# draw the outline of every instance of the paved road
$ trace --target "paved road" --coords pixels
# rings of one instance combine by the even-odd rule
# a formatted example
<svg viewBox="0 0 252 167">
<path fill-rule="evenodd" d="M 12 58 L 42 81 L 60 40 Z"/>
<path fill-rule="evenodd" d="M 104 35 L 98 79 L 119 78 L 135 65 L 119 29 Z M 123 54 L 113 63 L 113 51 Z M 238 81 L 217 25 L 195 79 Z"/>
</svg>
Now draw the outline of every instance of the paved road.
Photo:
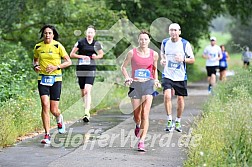
<svg viewBox="0 0 252 167">
<path fill-rule="evenodd" d="M 12 147 L 5 149 L 0 152 L 0 166 L 8 167 L 15 166 L 49 166 L 53 167 L 58 166 L 81 166 L 117 167 L 132 166 L 130 167 L 145 166 L 165 166 L 176 167 L 183 166 L 183 162 L 186 158 L 186 152 L 189 141 L 197 144 L 198 138 L 192 138 L 191 135 L 193 120 L 201 113 L 202 105 L 206 100 L 208 95 L 206 83 L 189 84 L 189 96 L 185 98 L 185 112 L 183 113 L 182 124 L 183 132 L 179 133 L 175 131 L 171 133 L 164 131 L 166 120 L 163 104 L 157 105 L 152 108 L 150 118 L 150 127 L 148 133 L 148 139 L 146 145 L 147 152 L 137 152 L 137 140 L 134 135 L 134 123 L 131 115 L 124 115 L 117 111 L 113 111 L 101 113 L 93 117 L 92 121 L 88 124 L 83 124 L 80 120 L 68 127 L 68 133 L 61 135 L 53 135 L 54 141 L 51 146 L 45 146 L 40 144 L 41 135 L 31 139 L 28 139 Z M 155 101 L 162 101 L 162 94 L 156 97 Z M 173 118 L 175 118 L 177 108 L 173 106 Z M 172 103 L 176 107 L 176 100 L 174 96 Z"/>
</svg>

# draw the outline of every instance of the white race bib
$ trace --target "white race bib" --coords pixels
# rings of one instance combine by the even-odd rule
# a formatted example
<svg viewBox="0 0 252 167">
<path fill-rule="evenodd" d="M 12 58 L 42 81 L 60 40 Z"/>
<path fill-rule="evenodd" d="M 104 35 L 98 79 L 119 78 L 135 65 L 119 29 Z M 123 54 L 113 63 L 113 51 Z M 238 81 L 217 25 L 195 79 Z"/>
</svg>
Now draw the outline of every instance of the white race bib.
<svg viewBox="0 0 252 167">
<path fill-rule="evenodd" d="M 40 85 L 41 83 L 41 85 L 52 86 L 54 84 L 55 80 L 55 76 L 47 76 L 43 75 L 41 79 Z"/>
<path fill-rule="evenodd" d="M 181 67 L 181 63 L 176 62 L 168 61 L 168 68 L 171 69 L 180 69 Z"/>
<path fill-rule="evenodd" d="M 84 56 L 84 58 L 80 58 L 79 61 L 79 65 L 90 65 L 91 61 L 89 56 Z"/>
<path fill-rule="evenodd" d="M 139 69 L 135 70 L 135 74 L 134 72 L 135 78 L 144 79 L 149 79 L 150 77 L 150 71 L 147 69 Z"/>
</svg>

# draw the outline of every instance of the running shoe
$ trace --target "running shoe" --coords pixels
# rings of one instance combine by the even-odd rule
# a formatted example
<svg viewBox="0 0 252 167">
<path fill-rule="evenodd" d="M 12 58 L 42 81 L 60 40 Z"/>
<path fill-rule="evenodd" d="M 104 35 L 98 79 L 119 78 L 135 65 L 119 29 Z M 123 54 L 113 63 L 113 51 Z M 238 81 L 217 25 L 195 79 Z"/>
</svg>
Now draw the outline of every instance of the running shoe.
<svg viewBox="0 0 252 167">
<path fill-rule="evenodd" d="M 44 144 L 50 144 L 51 143 L 50 139 L 50 135 L 49 134 L 45 134 L 44 139 L 41 140 L 41 143 Z"/>
<path fill-rule="evenodd" d="M 86 113 L 83 118 L 84 123 L 85 122 L 89 122 L 90 120 L 89 121 L 90 118 Z"/>
<path fill-rule="evenodd" d="M 168 120 L 166 128 L 166 131 L 170 132 L 172 129 L 172 120 Z"/>
<path fill-rule="evenodd" d="M 212 90 L 212 86 L 209 86 L 208 89 L 208 93 L 211 94 Z"/>
<path fill-rule="evenodd" d="M 136 126 L 135 131 L 135 136 L 138 138 L 140 138 L 140 127 Z"/>
<path fill-rule="evenodd" d="M 138 144 L 138 151 L 145 151 L 144 144 L 145 143 L 140 141 Z"/>
<path fill-rule="evenodd" d="M 183 132 L 182 131 L 181 123 L 180 122 L 176 122 L 175 125 L 175 130 L 179 132 Z"/>
<path fill-rule="evenodd" d="M 65 125 L 63 120 L 63 116 L 61 113 L 58 120 L 60 121 L 57 123 L 58 128 L 58 132 L 61 134 L 65 133 Z"/>
</svg>

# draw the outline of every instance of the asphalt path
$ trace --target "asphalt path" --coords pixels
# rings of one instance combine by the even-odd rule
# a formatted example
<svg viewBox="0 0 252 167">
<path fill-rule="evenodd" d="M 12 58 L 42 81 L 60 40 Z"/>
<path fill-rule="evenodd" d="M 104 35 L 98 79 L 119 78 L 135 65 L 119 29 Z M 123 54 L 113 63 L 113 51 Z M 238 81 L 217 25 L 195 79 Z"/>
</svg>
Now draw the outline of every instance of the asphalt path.
<svg viewBox="0 0 252 167">
<path fill-rule="evenodd" d="M 137 139 L 134 135 L 134 129 L 135 125 L 131 114 L 124 114 L 117 109 L 101 112 L 93 116 L 90 123 L 84 123 L 79 120 L 72 124 L 67 125 L 67 134 L 57 134 L 56 130 L 52 130 L 52 141 L 51 145 L 43 145 L 39 143 L 43 136 L 41 135 L 20 142 L 11 147 L 0 150 L 0 166 L 7 167 L 26 166 L 24 167 L 37 166 L 35 167 L 49 166 L 53 167 L 58 166 L 89 167 L 87 166 L 121 167 L 128 166 L 132 167 L 145 166 L 145 167 L 162 166 L 176 167 L 183 166 L 183 162 L 186 158 L 186 153 L 188 149 L 188 144 L 190 143 L 196 146 L 201 137 L 199 133 L 197 136 L 192 137 L 193 123 L 196 118 L 199 117 L 202 111 L 202 106 L 209 96 L 207 90 L 207 82 L 188 84 L 188 92 L 189 96 L 185 98 L 185 110 L 182 119 L 182 133 L 175 131 L 169 133 L 165 131 L 166 117 L 163 103 L 163 97 L 161 93 L 155 97 L 153 106 L 150 115 L 150 124 L 147 138 L 145 142 L 146 148 L 146 152 L 141 152 L 137 151 Z M 176 115 L 176 97 L 172 99 L 173 107 L 173 119 Z"/>
</svg>

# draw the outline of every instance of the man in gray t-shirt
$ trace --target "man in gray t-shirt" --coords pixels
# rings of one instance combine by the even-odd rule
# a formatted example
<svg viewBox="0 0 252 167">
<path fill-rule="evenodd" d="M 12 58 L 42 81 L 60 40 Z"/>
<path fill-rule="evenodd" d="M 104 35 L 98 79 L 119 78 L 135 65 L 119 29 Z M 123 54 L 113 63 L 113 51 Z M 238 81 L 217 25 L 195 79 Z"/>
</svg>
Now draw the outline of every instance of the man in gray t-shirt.
<svg viewBox="0 0 252 167">
<path fill-rule="evenodd" d="M 164 93 L 164 103 L 167 116 L 167 122 L 166 131 L 170 131 L 173 129 L 172 112 L 172 105 L 171 101 L 172 95 L 172 90 L 175 90 L 175 95 L 177 95 L 177 116 L 175 122 L 175 128 L 178 132 L 182 132 L 180 120 L 181 122 L 182 113 L 184 110 L 184 96 L 187 96 L 187 82 L 186 65 L 187 63 L 192 64 L 195 60 L 191 45 L 188 41 L 180 37 L 181 31 L 179 24 L 175 23 L 171 23 L 169 27 L 169 33 L 170 37 L 163 40 L 161 46 L 161 63 L 164 67 L 162 82 L 163 89 Z"/>
<path fill-rule="evenodd" d="M 244 68 L 247 68 L 248 67 L 250 63 L 250 59 L 252 58 L 252 53 L 249 49 L 249 47 L 246 47 L 244 52 L 242 54 L 242 58 L 243 62 L 244 66 L 243 64 Z"/>
<path fill-rule="evenodd" d="M 209 84 L 208 88 L 208 92 L 211 93 L 212 85 L 213 87 L 216 83 L 216 74 L 217 70 L 219 67 L 219 61 L 222 57 L 222 53 L 221 48 L 217 45 L 216 44 L 216 37 L 211 37 L 210 40 L 210 45 L 206 46 L 203 53 L 202 57 L 205 59 L 206 59 L 206 65 L 207 75 L 207 79 Z"/>
</svg>

